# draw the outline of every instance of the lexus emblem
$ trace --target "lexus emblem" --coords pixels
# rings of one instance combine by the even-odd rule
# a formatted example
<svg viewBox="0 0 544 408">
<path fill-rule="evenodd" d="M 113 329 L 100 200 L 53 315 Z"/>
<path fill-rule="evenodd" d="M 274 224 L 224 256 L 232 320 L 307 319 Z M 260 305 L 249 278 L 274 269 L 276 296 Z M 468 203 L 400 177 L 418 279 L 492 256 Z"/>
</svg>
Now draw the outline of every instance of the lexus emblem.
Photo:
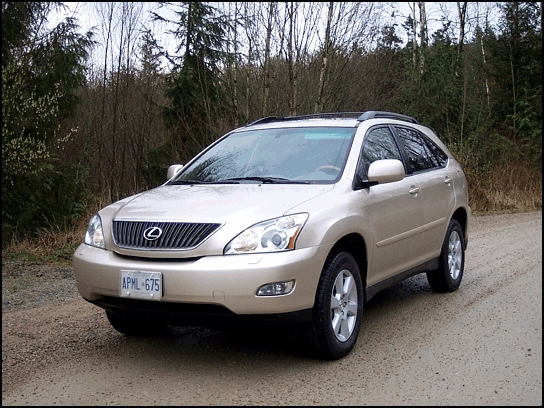
<svg viewBox="0 0 544 408">
<path fill-rule="evenodd" d="M 162 233 L 162 229 L 158 227 L 151 227 L 144 230 L 143 235 L 143 236 L 146 240 L 151 241 L 158 239 L 161 235 Z"/>
</svg>

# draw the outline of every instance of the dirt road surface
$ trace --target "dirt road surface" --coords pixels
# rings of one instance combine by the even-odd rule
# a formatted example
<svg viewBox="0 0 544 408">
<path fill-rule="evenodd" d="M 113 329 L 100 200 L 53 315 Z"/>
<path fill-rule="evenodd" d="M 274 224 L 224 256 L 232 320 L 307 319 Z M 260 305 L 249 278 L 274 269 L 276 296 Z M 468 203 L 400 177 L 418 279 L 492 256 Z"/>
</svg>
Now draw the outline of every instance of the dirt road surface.
<svg viewBox="0 0 544 408">
<path fill-rule="evenodd" d="M 2 361 L 2 405 L 363 405 L 542 405 L 542 212 L 473 217 L 464 278 L 458 291 L 448 294 L 432 293 L 424 275 L 419 275 L 382 292 L 369 302 L 365 310 L 361 334 L 353 352 L 342 360 L 331 362 L 313 360 L 306 354 L 304 344 L 293 342 L 291 334 L 251 331 L 227 332 L 196 328 L 169 328 L 165 334 L 149 339 L 128 338 L 114 331 L 109 325 L 102 310 L 84 301 L 74 292 L 71 268 L 54 271 L 44 267 L 21 268 L 10 275 L 3 264 Z M 24 288 L 18 290 L 14 282 L 26 279 Z"/>
</svg>

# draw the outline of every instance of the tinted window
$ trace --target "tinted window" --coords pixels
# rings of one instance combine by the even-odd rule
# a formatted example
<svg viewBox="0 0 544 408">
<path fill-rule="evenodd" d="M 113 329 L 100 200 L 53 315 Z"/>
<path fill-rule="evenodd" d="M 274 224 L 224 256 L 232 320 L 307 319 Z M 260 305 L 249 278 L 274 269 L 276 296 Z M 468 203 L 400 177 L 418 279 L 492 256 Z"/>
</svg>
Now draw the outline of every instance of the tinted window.
<svg viewBox="0 0 544 408">
<path fill-rule="evenodd" d="M 364 182 L 368 180 L 367 175 L 368 169 L 371 163 L 377 160 L 384 159 L 396 159 L 401 160 L 400 152 L 392 134 L 391 133 L 388 127 L 371 129 L 365 137 L 358 173 Z"/>
<path fill-rule="evenodd" d="M 446 163 L 447 163 L 448 157 L 433 141 L 428 139 L 429 138 L 425 138 L 430 149 L 436 158 L 439 167 L 445 167 Z"/>
<path fill-rule="evenodd" d="M 415 130 L 402 127 L 395 127 L 396 131 L 401 139 L 404 146 L 408 162 L 413 172 L 429 169 L 438 166 L 438 162 L 436 157 L 430 150 L 421 134 Z"/>
</svg>

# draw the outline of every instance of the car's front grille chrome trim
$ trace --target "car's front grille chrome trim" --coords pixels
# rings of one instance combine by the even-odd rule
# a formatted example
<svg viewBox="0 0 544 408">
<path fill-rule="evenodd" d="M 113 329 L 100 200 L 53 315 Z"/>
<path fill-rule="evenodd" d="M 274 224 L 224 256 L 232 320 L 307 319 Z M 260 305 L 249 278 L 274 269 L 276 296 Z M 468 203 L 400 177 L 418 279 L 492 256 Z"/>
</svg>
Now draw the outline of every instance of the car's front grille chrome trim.
<svg viewBox="0 0 544 408">
<path fill-rule="evenodd" d="M 112 234 L 115 245 L 122 248 L 148 250 L 187 250 L 195 248 L 215 232 L 222 224 L 218 223 L 167 222 L 143 221 L 136 221 L 114 220 L 112 228 Z M 161 231 L 158 238 L 149 239 L 144 236 L 145 232 L 153 228 L 156 234 Z"/>
</svg>

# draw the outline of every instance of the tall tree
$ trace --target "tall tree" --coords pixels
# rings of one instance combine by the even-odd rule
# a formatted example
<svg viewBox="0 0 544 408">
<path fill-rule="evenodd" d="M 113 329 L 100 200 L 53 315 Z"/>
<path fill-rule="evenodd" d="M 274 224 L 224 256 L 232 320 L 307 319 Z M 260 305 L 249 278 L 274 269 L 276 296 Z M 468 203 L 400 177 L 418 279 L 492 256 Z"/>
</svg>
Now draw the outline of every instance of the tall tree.
<svg viewBox="0 0 544 408">
<path fill-rule="evenodd" d="M 266 27 L 266 36 L 264 54 L 264 76 L 263 74 L 264 82 L 263 88 L 264 90 L 263 95 L 263 99 L 262 116 L 267 116 L 269 109 L 269 99 L 271 76 L 271 43 L 274 17 L 277 7 L 276 2 L 269 2 L 268 9 Z"/>
<path fill-rule="evenodd" d="M 418 2 L 418 6 L 420 11 L 420 19 L 419 17 L 420 30 L 420 75 L 422 75 L 425 69 L 425 53 L 427 49 L 428 42 L 427 25 L 427 17 L 425 5 L 425 2 Z"/>
<path fill-rule="evenodd" d="M 323 108 L 323 96 L 325 76 L 331 45 L 331 25 L 332 21 L 333 13 L 334 2 L 330 1 L 328 5 L 328 10 L 326 22 L 324 43 L 322 53 L 322 60 L 319 78 L 319 82 L 315 108 L 314 111 L 316 113 L 320 113 Z"/>
<path fill-rule="evenodd" d="M 508 127 L 515 146 L 525 149 L 520 152 L 520 156 L 524 157 L 528 154 L 532 158 L 535 165 L 541 168 L 542 164 L 541 152 L 542 148 L 542 38 L 541 3 L 531 2 L 513 2 L 502 4 L 501 9 L 502 13 L 499 23 L 500 33 L 496 42 L 490 43 L 490 59 L 494 68 L 493 75 L 495 86 L 493 108 L 494 118 L 497 124 Z"/>
<path fill-rule="evenodd" d="M 35 231 L 37 227 L 57 223 L 61 224 L 73 214 L 74 196 L 67 196 L 71 181 L 66 167 L 61 170 L 55 159 L 55 153 L 59 146 L 69 138 L 71 131 L 61 131 L 61 121 L 73 114 L 78 101 L 77 90 L 85 81 L 84 66 L 92 40 L 92 34 L 79 35 L 79 26 L 74 19 L 68 18 L 52 28 L 48 28 L 48 15 L 55 7 L 62 7 L 61 3 L 17 2 L 2 2 L 2 11 L 2 207 L 3 232 L 13 233 Z M 68 187 L 61 192 L 53 188 L 61 183 Z"/>
<path fill-rule="evenodd" d="M 168 19 L 154 12 L 156 19 L 175 26 L 169 33 L 173 34 L 177 44 L 174 54 L 166 54 L 172 65 L 167 81 L 166 93 L 171 103 L 165 109 L 166 124 L 173 130 L 173 146 L 180 156 L 175 159 L 185 161 L 216 138 L 221 131 L 217 127 L 217 118 L 227 111 L 228 98 L 224 95 L 224 77 L 222 69 L 226 64 L 230 23 L 225 15 L 219 13 L 218 9 L 204 2 L 180 2 L 178 8 L 173 10 L 176 19 Z"/>
<path fill-rule="evenodd" d="M 458 48 L 458 53 L 460 54 L 462 53 L 463 45 L 465 41 L 465 30 L 467 14 L 467 6 L 468 2 L 456 2 L 457 6 L 459 21 L 459 25 Z"/>
</svg>

